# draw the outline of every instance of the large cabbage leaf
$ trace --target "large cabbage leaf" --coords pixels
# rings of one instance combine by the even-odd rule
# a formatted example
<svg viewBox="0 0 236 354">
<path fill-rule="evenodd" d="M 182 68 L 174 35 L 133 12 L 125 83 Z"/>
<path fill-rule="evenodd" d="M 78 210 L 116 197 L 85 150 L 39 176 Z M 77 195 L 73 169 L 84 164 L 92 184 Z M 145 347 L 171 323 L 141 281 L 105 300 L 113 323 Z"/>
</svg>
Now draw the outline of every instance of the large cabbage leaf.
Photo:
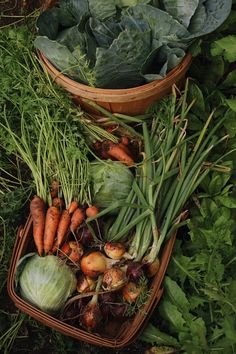
<svg viewBox="0 0 236 354">
<path fill-rule="evenodd" d="M 190 38 L 193 38 L 205 35 L 210 33 L 217 29 L 226 19 L 230 13 L 232 4 L 232 0 L 208 0 L 204 1 L 200 0 L 199 6 L 192 18 L 190 24 L 189 30 L 192 32 Z"/>
<path fill-rule="evenodd" d="M 102 22 L 95 18 L 91 17 L 89 21 L 90 28 L 97 42 L 99 48 L 100 47 L 105 48 L 109 48 L 112 43 L 122 30 L 121 24 L 119 22 L 115 22 L 114 19 L 109 19 Z"/>
<path fill-rule="evenodd" d="M 186 0 L 162 0 L 162 2 L 166 11 L 170 14 L 182 24 L 187 28 L 189 25 L 190 21 L 196 10 L 198 6 L 199 2 L 199 0 L 190 0 L 192 1 Z"/>
<path fill-rule="evenodd" d="M 60 20 L 60 24 L 65 27 L 70 27 L 76 25 L 77 25 L 82 29 L 84 24 L 86 20 L 89 16 L 90 14 L 88 2 L 87 0 L 61 0 L 59 4 Z"/>
<path fill-rule="evenodd" d="M 62 72 L 66 75 L 78 81 L 83 83 L 92 85 L 94 84 L 93 75 L 90 69 L 84 53 L 84 48 L 77 45 L 72 52 L 64 45 L 56 41 L 51 40 L 46 37 L 40 36 L 36 38 L 34 43 L 36 48 L 40 50 L 51 63 Z"/>
<path fill-rule="evenodd" d="M 143 19 L 147 23 L 148 23 L 152 31 L 153 45 L 153 49 L 159 47 L 163 44 L 167 44 L 170 42 L 180 42 L 182 37 L 187 37 L 189 34 L 188 30 L 168 13 L 152 6 L 143 4 L 127 9 L 128 14 L 132 16 L 135 19 Z"/>
<path fill-rule="evenodd" d="M 106 87 L 110 88 L 129 87 L 136 86 L 142 84 L 144 80 L 141 74 L 141 68 L 151 50 L 151 31 L 147 25 L 145 27 L 142 31 L 138 25 L 133 27 L 130 26 L 120 33 L 118 37 L 114 40 L 112 44 L 108 49 L 98 48 L 97 51 L 97 58 L 94 70 L 97 87 Z"/>
<path fill-rule="evenodd" d="M 115 0 L 88 0 L 90 12 L 92 16 L 93 17 L 99 20 L 103 21 L 111 17 L 116 15 L 116 7 Z"/>
<path fill-rule="evenodd" d="M 93 86 L 103 88 L 127 88 L 141 85 L 147 81 L 155 80 L 164 76 L 176 65 L 181 61 L 189 46 L 198 37 L 210 33 L 220 26 L 230 13 L 232 0 L 110 0 L 60 0 L 58 6 L 41 14 L 38 20 L 39 37 L 35 42 L 36 47 L 62 72 L 77 81 Z"/>
</svg>

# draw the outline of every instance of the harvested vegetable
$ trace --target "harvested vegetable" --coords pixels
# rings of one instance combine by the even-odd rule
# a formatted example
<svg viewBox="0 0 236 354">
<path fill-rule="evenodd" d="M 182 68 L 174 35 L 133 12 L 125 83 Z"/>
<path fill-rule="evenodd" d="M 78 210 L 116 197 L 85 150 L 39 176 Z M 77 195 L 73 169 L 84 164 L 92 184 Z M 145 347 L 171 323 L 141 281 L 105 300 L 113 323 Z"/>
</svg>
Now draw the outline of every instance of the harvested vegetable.
<svg viewBox="0 0 236 354">
<path fill-rule="evenodd" d="M 112 267 L 112 268 L 106 270 L 103 275 L 102 284 L 102 288 L 105 290 L 109 291 L 113 290 L 117 290 L 123 287 L 127 280 L 125 273 L 120 268 L 116 267 Z"/>
<path fill-rule="evenodd" d="M 104 251 L 108 257 L 113 259 L 118 260 L 122 258 L 131 258 L 130 254 L 127 253 L 126 250 L 125 246 L 121 243 L 115 242 L 106 242 L 104 246 Z"/>
<path fill-rule="evenodd" d="M 127 88 L 141 85 L 151 81 L 165 77 L 168 71 L 180 63 L 189 47 L 197 38 L 212 32 L 223 23 L 230 13 L 232 1 L 226 0 L 156 1 L 106 1 L 98 0 L 95 7 L 93 1 L 81 0 L 79 12 L 76 3 L 72 0 L 65 1 L 61 0 L 58 7 L 53 7 L 40 15 L 37 24 L 39 31 L 38 36 L 35 41 L 35 46 L 61 71 L 71 78 L 86 85 L 102 88 Z M 88 36 L 92 44 L 88 47 L 87 40 Z M 71 17 L 71 13 L 77 15 Z"/>
<path fill-rule="evenodd" d="M 72 262 L 74 263 L 78 262 L 81 258 L 84 252 L 84 250 L 81 244 L 76 241 L 71 241 L 64 243 L 60 250 L 59 254 L 60 254 L 62 258 L 66 257 L 67 258 Z"/>
<path fill-rule="evenodd" d="M 71 217 L 69 212 L 66 208 L 65 210 L 63 210 L 62 214 L 61 214 L 57 230 L 57 247 L 60 247 L 63 242 L 65 239 L 67 232 L 68 232 L 71 221 Z"/>
<path fill-rule="evenodd" d="M 60 211 L 57 207 L 53 206 L 52 206 L 47 209 L 45 224 L 44 234 L 43 238 L 44 242 L 44 250 L 46 254 L 50 251 L 54 243 L 55 238 L 60 219 Z"/>
<path fill-rule="evenodd" d="M 57 313 L 64 305 L 69 296 L 75 291 L 77 281 L 74 273 L 64 262 L 54 255 L 49 255 L 44 257 L 40 257 L 36 254 L 27 260 L 27 261 L 20 275 L 19 282 L 21 297 L 34 306 L 47 313 Z"/>
<path fill-rule="evenodd" d="M 100 252 L 99 251 L 95 251 L 88 254 L 89 255 L 84 255 L 81 260 L 81 269 L 84 274 L 88 276 L 93 278 L 96 277 L 102 273 L 103 273 L 108 269 L 118 262 L 117 260 L 113 260 L 106 257 Z"/>
<path fill-rule="evenodd" d="M 114 202 L 123 201 L 125 200 L 130 191 L 132 186 L 133 176 L 129 169 L 124 165 L 120 162 L 112 161 L 109 160 L 105 162 L 92 162 L 90 166 L 90 171 L 92 190 L 93 200 L 95 205 L 99 208 L 105 208 L 111 206 Z M 118 210 L 117 209 L 112 211 L 117 214 Z"/>
<path fill-rule="evenodd" d="M 86 208 L 86 215 L 88 218 L 93 217 L 97 215 L 99 211 L 97 207 L 95 206 L 88 206 L 90 207 Z"/>
<path fill-rule="evenodd" d="M 75 233 L 78 227 L 83 223 L 84 219 L 85 219 L 83 210 L 81 208 L 77 208 L 72 215 L 71 219 L 70 228 L 71 232 L 74 233 Z"/>
<path fill-rule="evenodd" d="M 30 211 L 32 216 L 33 222 L 33 235 L 35 244 L 39 255 L 42 256 L 44 248 L 43 239 L 44 232 L 45 218 L 45 204 L 43 200 L 39 197 L 37 196 L 36 195 L 30 203 Z"/>
<path fill-rule="evenodd" d="M 96 329 L 101 322 L 102 320 L 102 315 L 98 302 L 98 294 L 96 293 L 92 298 L 90 301 L 83 310 L 83 311 L 80 317 L 80 322 L 84 328 L 85 327 L 88 331 L 92 331 Z M 98 292 L 101 286 L 101 282 L 102 280 L 100 277 L 97 282 L 96 288 L 96 292 Z"/>
</svg>

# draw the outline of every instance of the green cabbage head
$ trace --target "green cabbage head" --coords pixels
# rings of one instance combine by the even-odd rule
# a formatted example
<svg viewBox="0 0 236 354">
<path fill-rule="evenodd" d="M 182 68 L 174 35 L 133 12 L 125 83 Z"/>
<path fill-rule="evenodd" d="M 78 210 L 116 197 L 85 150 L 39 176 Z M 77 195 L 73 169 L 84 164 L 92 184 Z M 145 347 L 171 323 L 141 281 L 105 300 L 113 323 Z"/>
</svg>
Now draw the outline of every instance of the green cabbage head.
<svg viewBox="0 0 236 354">
<path fill-rule="evenodd" d="M 27 260 L 19 277 L 19 281 L 20 293 L 23 299 L 46 313 L 54 313 L 59 311 L 64 305 L 69 296 L 73 293 L 76 288 L 77 281 L 74 272 L 59 258 L 53 255 L 48 255 L 44 257 L 41 257 L 35 254 Z"/>
<path fill-rule="evenodd" d="M 91 179 L 92 185 L 92 193 L 93 201 L 96 206 L 100 208 L 105 208 L 113 205 L 114 202 L 122 201 L 125 200 L 130 191 L 132 187 L 133 179 L 133 175 L 127 166 L 120 162 L 108 160 L 105 162 L 97 162 L 91 163 L 90 170 Z M 113 213 L 119 212 L 117 208 Z"/>
</svg>

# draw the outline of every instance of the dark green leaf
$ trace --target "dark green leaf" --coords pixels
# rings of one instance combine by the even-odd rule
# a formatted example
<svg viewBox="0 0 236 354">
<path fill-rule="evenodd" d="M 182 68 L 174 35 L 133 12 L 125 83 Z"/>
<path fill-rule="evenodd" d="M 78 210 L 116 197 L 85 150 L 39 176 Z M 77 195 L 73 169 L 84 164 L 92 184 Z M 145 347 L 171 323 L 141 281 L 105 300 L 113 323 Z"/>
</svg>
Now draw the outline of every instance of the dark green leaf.
<svg viewBox="0 0 236 354">
<path fill-rule="evenodd" d="M 186 329 L 186 322 L 181 312 L 177 307 L 177 306 L 173 304 L 168 300 L 164 298 L 161 303 L 159 307 L 159 311 L 162 317 L 170 323 L 174 328 L 177 333 L 180 331 L 185 331 Z"/>
<path fill-rule="evenodd" d="M 199 2 L 199 0 L 195 0 L 191 1 L 187 0 L 162 0 L 165 10 L 169 13 L 182 24 L 187 28 L 189 25 L 190 21 L 196 10 L 198 6 Z"/>
<path fill-rule="evenodd" d="M 140 337 L 141 340 L 148 343 L 160 345 L 167 345 L 177 347 L 179 347 L 178 341 L 173 337 L 165 333 L 160 331 L 157 327 L 154 326 L 149 322 L 147 326 L 145 328 Z"/>
<path fill-rule="evenodd" d="M 229 63 L 236 61 L 236 47 L 235 49 L 236 36 L 234 35 L 229 35 L 227 36 L 222 38 L 212 43 L 211 48 L 211 52 L 212 56 L 217 56 L 222 55 L 226 61 L 231 62 Z"/>
<path fill-rule="evenodd" d="M 92 16 L 96 19 L 103 21 L 111 17 L 116 15 L 116 5 L 115 0 L 88 0 L 89 4 L 89 8 Z"/>
</svg>

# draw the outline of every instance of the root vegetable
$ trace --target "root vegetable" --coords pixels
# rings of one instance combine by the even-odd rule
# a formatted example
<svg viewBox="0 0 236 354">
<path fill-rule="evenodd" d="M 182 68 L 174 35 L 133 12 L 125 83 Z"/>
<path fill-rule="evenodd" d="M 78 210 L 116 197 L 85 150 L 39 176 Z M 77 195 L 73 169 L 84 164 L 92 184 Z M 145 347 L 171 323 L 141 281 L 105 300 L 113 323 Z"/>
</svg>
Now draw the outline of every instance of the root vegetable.
<svg viewBox="0 0 236 354">
<path fill-rule="evenodd" d="M 74 212 L 71 218 L 71 220 L 70 229 L 72 233 L 75 233 L 78 227 L 83 223 L 84 219 L 84 213 L 82 209 L 78 208 L 74 211 Z"/>
<path fill-rule="evenodd" d="M 68 210 L 66 209 L 65 211 L 64 209 L 61 215 L 57 231 L 57 247 L 61 247 L 60 246 L 64 241 L 68 230 L 70 225 L 71 219 L 71 217 Z"/>
<path fill-rule="evenodd" d="M 95 206 L 89 206 L 86 210 L 86 215 L 88 218 L 96 216 L 99 212 L 98 208 Z"/>
<path fill-rule="evenodd" d="M 49 207 L 46 214 L 45 227 L 43 239 L 44 243 L 44 250 L 46 254 L 49 252 L 52 247 L 53 246 L 56 233 L 60 218 L 60 213 L 59 209 L 54 206 L 50 206 L 52 207 Z"/>
<path fill-rule="evenodd" d="M 123 287 L 122 292 L 123 298 L 129 303 L 134 303 L 137 299 L 141 292 L 141 288 L 137 286 L 134 282 L 129 282 Z"/>
<path fill-rule="evenodd" d="M 69 214 L 73 214 L 78 207 L 78 202 L 74 200 L 74 201 L 71 202 L 68 208 L 68 210 Z"/>
<path fill-rule="evenodd" d="M 110 269 L 109 269 L 104 272 L 102 283 L 102 288 L 107 291 L 116 290 L 120 289 L 127 281 L 126 275 L 125 274 L 122 270 L 117 267 L 115 267 Z"/>
<path fill-rule="evenodd" d="M 65 242 L 61 249 L 62 258 L 63 256 L 67 256 L 68 259 L 74 263 L 78 262 L 81 258 L 83 254 L 84 251 L 82 245 L 79 243 L 75 241 L 70 241 L 66 243 Z"/>
<path fill-rule="evenodd" d="M 126 272 L 126 277 L 127 275 L 128 279 L 132 281 L 136 281 L 143 276 L 144 276 L 143 265 L 142 263 L 138 262 L 130 262 L 128 265 Z"/>
<path fill-rule="evenodd" d="M 78 278 L 77 285 L 77 291 L 80 293 L 86 293 L 86 292 L 94 290 L 96 284 L 95 280 L 81 273 Z"/>
<path fill-rule="evenodd" d="M 84 274 L 93 278 L 98 276 L 99 274 L 104 273 L 107 269 L 111 268 L 114 264 L 118 262 L 117 260 L 112 260 L 104 256 L 101 252 L 97 251 L 95 251 L 83 256 L 80 263 L 81 269 Z"/>
<path fill-rule="evenodd" d="M 118 260 L 122 258 L 128 258 L 128 259 L 132 258 L 130 254 L 126 252 L 126 250 L 123 244 L 122 243 L 110 242 L 106 242 L 106 243 L 104 246 L 104 251 L 108 257 L 109 257 L 115 260 Z"/>
<path fill-rule="evenodd" d="M 39 255 L 42 256 L 43 252 L 43 239 L 45 223 L 45 204 L 43 200 L 39 197 L 35 196 L 32 200 L 30 204 L 30 211 L 32 216 L 33 222 L 33 235 L 35 244 Z"/>
<path fill-rule="evenodd" d="M 102 313 L 99 306 L 98 301 L 98 296 L 99 295 L 95 294 L 90 301 L 86 306 L 82 314 L 81 313 L 80 321 L 81 325 L 86 328 L 90 332 L 96 329 L 101 322 L 102 320 Z M 100 288 L 101 284 L 101 278 L 99 278 L 96 287 L 96 292 L 98 292 Z"/>
</svg>

